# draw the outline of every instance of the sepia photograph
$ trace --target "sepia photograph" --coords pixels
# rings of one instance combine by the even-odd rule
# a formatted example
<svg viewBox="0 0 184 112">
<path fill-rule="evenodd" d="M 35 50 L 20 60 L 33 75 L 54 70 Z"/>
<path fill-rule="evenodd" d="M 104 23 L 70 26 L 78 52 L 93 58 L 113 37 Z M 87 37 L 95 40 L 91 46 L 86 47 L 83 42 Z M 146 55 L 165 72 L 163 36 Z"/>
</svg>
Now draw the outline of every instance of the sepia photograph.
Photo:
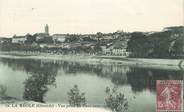
<svg viewBox="0 0 184 112">
<path fill-rule="evenodd" d="M 0 0 L 0 112 L 11 111 L 19 112 L 24 110 L 17 109 L 31 109 L 26 112 L 124 112 L 183 112 L 183 101 L 184 97 L 183 92 L 184 64 L 184 0 Z M 38 110 L 44 108 L 46 110 Z"/>
</svg>

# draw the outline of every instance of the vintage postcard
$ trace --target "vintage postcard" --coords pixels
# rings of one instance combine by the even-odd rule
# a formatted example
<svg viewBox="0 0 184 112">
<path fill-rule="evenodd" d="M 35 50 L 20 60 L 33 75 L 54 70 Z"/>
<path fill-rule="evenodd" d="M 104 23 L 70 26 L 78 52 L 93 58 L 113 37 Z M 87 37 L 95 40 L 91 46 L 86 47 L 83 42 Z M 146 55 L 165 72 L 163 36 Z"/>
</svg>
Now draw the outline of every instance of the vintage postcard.
<svg viewBox="0 0 184 112">
<path fill-rule="evenodd" d="M 184 62 L 184 0 L 0 0 L 0 112 L 183 112 L 183 101 L 184 97 L 183 92 Z"/>
</svg>

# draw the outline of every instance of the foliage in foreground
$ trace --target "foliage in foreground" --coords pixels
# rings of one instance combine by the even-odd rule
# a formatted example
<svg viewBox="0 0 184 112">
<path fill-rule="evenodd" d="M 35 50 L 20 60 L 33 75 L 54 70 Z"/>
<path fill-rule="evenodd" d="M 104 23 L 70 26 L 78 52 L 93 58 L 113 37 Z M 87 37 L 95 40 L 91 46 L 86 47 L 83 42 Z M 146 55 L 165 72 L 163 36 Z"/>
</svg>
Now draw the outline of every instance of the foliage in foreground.
<svg viewBox="0 0 184 112">
<path fill-rule="evenodd" d="M 106 99 L 105 100 L 106 106 L 112 110 L 114 112 L 126 112 L 124 111 L 128 110 L 128 101 L 125 97 L 124 94 L 120 93 L 117 91 L 117 87 L 115 87 L 112 89 L 111 90 L 108 86 L 105 91 L 107 95 Z"/>
<path fill-rule="evenodd" d="M 69 102 L 70 106 L 77 107 L 85 106 L 86 104 L 86 102 L 85 93 L 80 93 L 80 90 L 79 90 L 77 85 L 73 85 L 75 86 L 71 89 L 70 90 L 68 93 Z"/>
</svg>

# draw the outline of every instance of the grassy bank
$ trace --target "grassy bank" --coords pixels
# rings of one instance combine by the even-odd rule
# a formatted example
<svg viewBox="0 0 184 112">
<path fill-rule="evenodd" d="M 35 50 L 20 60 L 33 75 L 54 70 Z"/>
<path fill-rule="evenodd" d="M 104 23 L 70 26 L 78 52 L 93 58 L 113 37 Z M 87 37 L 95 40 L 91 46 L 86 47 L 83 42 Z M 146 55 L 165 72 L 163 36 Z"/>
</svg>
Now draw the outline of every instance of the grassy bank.
<svg viewBox="0 0 184 112">
<path fill-rule="evenodd" d="M 135 58 L 129 58 L 118 56 L 99 56 L 81 55 L 61 55 L 45 53 L 41 53 L 17 52 L 0 52 L 0 57 L 3 58 L 7 58 L 24 59 L 34 59 L 51 60 L 60 60 L 67 61 L 85 63 L 90 64 L 94 64 L 111 65 L 126 65 L 131 66 L 153 68 L 170 69 L 183 69 L 184 67 L 184 61 L 181 59 L 153 59 Z"/>
</svg>

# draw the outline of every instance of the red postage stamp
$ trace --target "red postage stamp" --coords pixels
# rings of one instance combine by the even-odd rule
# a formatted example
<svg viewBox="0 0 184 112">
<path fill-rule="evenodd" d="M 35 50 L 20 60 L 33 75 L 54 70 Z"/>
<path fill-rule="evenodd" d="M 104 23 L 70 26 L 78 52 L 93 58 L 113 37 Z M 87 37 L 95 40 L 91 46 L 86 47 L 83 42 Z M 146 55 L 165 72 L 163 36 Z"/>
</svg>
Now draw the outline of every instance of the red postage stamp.
<svg viewBox="0 0 184 112">
<path fill-rule="evenodd" d="M 183 110 L 183 81 L 181 80 L 157 80 L 156 88 L 157 96 L 157 112 L 182 112 Z"/>
</svg>

